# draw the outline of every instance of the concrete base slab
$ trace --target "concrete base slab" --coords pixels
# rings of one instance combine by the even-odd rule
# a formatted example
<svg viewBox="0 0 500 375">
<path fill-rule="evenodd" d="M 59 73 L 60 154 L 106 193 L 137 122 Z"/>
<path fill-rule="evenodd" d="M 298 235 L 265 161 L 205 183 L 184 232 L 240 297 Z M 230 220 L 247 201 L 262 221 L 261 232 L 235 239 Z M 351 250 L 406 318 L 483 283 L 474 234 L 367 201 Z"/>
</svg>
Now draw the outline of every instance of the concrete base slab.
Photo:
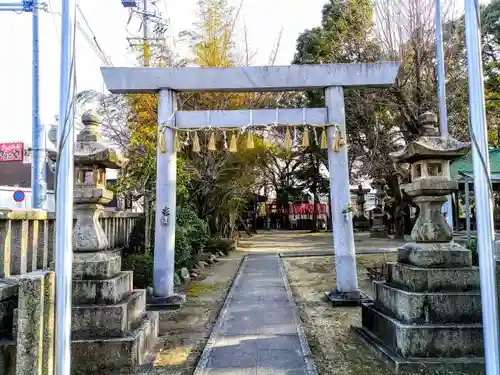
<svg viewBox="0 0 500 375">
<path fill-rule="evenodd" d="M 472 357 L 464 358 L 406 358 L 399 355 L 391 350 L 366 329 L 361 327 L 352 327 L 353 331 L 362 339 L 375 354 L 380 359 L 384 362 L 394 371 L 395 375 L 432 374 L 461 375 L 484 375 L 484 362 L 483 358 Z"/>
<path fill-rule="evenodd" d="M 172 310 L 179 309 L 186 301 L 186 296 L 182 294 L 175 294 L 171 296 L 167 297 L 157 297 L 148 294 L 147 299 L 147 309 L 155 311 L 168 310 Z"/>
<path fill-rule="evenodd" d="M 353 293 L 343 293 L 336 291 L 332 291 L 330 292 L 325 292 L 325 299 L 331 302 L 333 307 L 350 307 L 350 306 L 354 307 L 359 306 L 364 302 L 370 302 L 371 300 L 367 295 L 360 291 Z"/>
</svg>

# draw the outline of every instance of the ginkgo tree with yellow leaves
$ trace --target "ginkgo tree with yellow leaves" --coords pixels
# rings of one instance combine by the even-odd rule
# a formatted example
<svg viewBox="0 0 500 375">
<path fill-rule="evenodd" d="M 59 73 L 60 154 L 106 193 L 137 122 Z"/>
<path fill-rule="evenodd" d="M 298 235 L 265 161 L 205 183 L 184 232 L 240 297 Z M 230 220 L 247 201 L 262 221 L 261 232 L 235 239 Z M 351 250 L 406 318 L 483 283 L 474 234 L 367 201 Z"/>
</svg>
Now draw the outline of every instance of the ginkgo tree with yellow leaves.
<svg viewBox="0 0 500 375">
<path fill-rule="evenodd" d="M 259 130 L 248 132 L 218 130 L 179 133 L 176 144 L 178 148 L 177 198 L 180 206 L 193 205 L 198 217 L 207 223 L 212 236 L 229 237 L 234 233 L 248 198 L 254 194 L 262 176 L 264 161 L 271 151 L 264 143 L 264 138 Z M 158 94 L 98 95 L 105 135 L 124 151 L 128 160 L 126 167 L 121 171 L 114 189 L 117 193 L 135 200 L 143 198 L 146 218 L 145 244 L 148 248 L 152 246 L 153 215 L 155 196 L 157 139 L 158 135 L 157 116 Z M 227 0 L 198 0 L 198 21 L 190 31 L 182 33 L 182 38 L 189 43 L 192 55 L 190 59 L 173 58 L 176 52 L 163 49 L 153 50 L 152 60 L 156 66 L 182 66 L 186 64 L 204 67 L 222 67 L 239 66 L 250 61 L 247 57 L 240 58 L 236 52 L 235 24 L 239 11 L 229 6 Z M 177 107 L 181 110 L 208 110 L 276 107 L 279 93 L 179 93 Z"/>
</svg>

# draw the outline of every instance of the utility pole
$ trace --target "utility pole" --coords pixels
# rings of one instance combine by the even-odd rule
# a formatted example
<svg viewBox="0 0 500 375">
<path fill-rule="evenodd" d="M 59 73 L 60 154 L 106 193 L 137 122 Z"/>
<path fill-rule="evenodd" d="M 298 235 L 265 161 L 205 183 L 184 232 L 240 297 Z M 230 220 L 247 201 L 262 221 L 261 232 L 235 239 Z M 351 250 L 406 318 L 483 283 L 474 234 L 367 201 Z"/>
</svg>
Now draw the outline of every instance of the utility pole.
<svg viewBox="0 0 500 375">
<path fill-rule="evenodd" d="M 127 38 L 132 47 L 141 47 L 142 51 L 143 67 L 151 67 L 151 47 L 153 42 L 163 42 L 166 38 L 153 36 L 151 25 L 154 24 L 158 26 L 166 27 L 165 23 L 155 9 L 150 9 L 152 4 L 154 7 L 155 0 L 142 0 L 142 9 L 139 5 L 138 1 L 132 0 L 122 0 L 122 5 L 127 8 L 131 8 L 131 14 L 129 22 L 133 14 L 137 14 L 141 16 L 142 37 L 135 37 Z M 157 34 L 159 33 L 155 32 L 153 33 Z"/>
<path fill-rule="evenodd" d="M 436 49 L 437 74 L 438 86 L 439 117 L 440 131 L 443 137 L 448 137 L 449 133 L 448 130 L 446 96 L 446 88 L 445 65 L 443 47 L 442 27 L 441 16 L 441 0 L 435 0 L 435 27 Z M 443 211 L 446 215 L 446 219 L 451 229 L 453 230 L 453 220 L 452 195 L 447 195 L 447 201 L 443 206 Z"/>
<path fill-rule="evenodd" d="M 148 11 L 148 6 L 149 0 L 143 0 L 143 63 L 144 67 L 150 67 L 150 60 L 151 56 L 150 45 L 149 24 Z"/>
<path fill-rule="evenodd" d="M 0 3 L 0 11 L 11 11 L 32 12 L 32 149 L 31 172 L 32 209 L 45 209 L 47 201 L 46 192 L 47 192 L 46 175 L 46 135 L 44 125 L 40 122 L 39 113 L 39 9 L 45 9 L 45 5 L 36 0 L 23 0 L 25 1 L 14 3 Z"/>
<path fill-rule="evenodd" d="M 33 0 L 32 13 L 32 37 L 33 41 L 32 62 L 32 150 L 31 173 L 32 209 L 46 209 L 47 197 L 46 168 L 46 163 L 47 159 L 46 152 L 46 133 L 44 124 L 40 121 L 39 110 L 39 23 L 38 0 Z"/>
<path fill-rule="evenodd" d="M 56 321 L 55 328 L 56 334 L 55 347 L 56 351 L 55 366 L 57 375 L 71 375 L 71 324 L 72 302 L 72 271 L 73 251 L 72 238 L 73 204 L 74 162 L 74 81 L 75 73 L 74 59 L 75 55 L 73 42 L 75 29 L 76 0 L 62 0 L 61 25 L 60 85 L 59 90 L 59 124 L 57 134 L 56 211 L 56 262 L 55 266 L 56 276 Z"/>
<path fill-rule="evenodd" d="M 470 119 L 470 126 L 474 174 L 474 186 L 477 220 L 477 247 L 479 254 L 480 287 L 484 344 L 485 374 L 490 375 L 500 375 L 500 345 L 498 307 L 496 284 L 496 268 L 494 243 L 493 204 L 488 146 L 482 61 L 480 30 L 480 9 L 478 0 L 465 0 L 464 4 L 465 10 L 465 32 L 466 40 Z"/>
</svg>

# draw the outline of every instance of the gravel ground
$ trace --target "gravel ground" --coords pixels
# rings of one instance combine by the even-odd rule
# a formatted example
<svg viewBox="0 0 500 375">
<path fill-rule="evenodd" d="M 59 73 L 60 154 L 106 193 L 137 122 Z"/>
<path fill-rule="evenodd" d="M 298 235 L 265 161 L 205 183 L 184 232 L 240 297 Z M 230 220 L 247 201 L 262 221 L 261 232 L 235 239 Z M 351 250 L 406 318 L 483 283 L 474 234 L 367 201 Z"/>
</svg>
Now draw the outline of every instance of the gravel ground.
<svg viewBox="0 0 500 375">
<path fill-rule="evenodd" d="M 205 269 L 201 280 L 192 280 L 186 287 L 184 292 L 187 296 L 187 302 L 179 310 L 160 313 L 160 335 L 157 349 L 158 355 L 150 375 L 191 375 L 203 350 L 223 304 L 230 286 L 239 266 L 242 257 L 241 253 L 234 253 L 228 258 L 220 258 L 218 263 L 212 267 Z"/>
<path fill-rule="evenodd" d="M 325 292 L 334 289 L 335 281 L 334 261 L 333 257 L 324 257 L 285 258 L 284 262 L 291 288 L 300 311 L 301 316 L 313 357 L 320 375 L 392 375 L 391 371 L 373 355 L 369 348 L 349 329 L 353 325 L 361 325 L 361 319 L 360 308 L 334 308 L 323 300 Z M 366 267 L 372 267 L 388 261 L 394 260 L 395 254 L 358 255 L 358 277 L 360 288 L 370 295 L 374 294 L 371 283 L 367 276 Z"/>
</svg>

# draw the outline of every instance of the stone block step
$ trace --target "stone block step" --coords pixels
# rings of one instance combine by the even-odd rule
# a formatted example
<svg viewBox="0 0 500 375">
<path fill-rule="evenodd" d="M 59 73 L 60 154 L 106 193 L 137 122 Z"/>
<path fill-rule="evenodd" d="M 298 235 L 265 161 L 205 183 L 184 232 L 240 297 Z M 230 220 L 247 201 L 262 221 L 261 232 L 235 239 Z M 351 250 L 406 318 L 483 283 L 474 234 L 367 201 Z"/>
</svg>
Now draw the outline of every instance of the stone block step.
<svg viewBox="0 0 500 375">
<path fill-rule="evenodd" d="M 428 358 L 437 358 L 448 357 L 452 358 L 469 357 L 483 357 L 483 333 L 481 324 L 405 324 L 384 313 L 372 303 L 362 303 L 362 326 L 394 352 L 403 357 Z"/>
<path fill-rule="evenodd" d="M 109 279 L 99 280 L 73 280 L 73 289 L 72 298 L 74 304 L 116 304 L 121 301 L 124 297 L 132 291 L 133 287 L 133 272 L 129 271 L 122 271 L 115 276 Z"/>
<path fill-rule="evenodd" d="M 119 303 L 110 305 L 102 304 L 72 306 L 72 337 L 79 339 L 94 337 L 121 337 L 131 330 L 135 328 L 138 322 L 145 315 L 146 297 L 146 290 L 134 290 Z"/>
<path fill-rule="evenodd" d="M 479 267 L 447 268 L 423 268 L 401 263 L 391 263 L 388 263 L 388 281 L 392 284 L 404 287 L 411 291 L 418 292 L 462 291 L 479 289 L 480 285 L 479 272 Z"/>
<path fill-rule="evenodd" d="M 383 281 L 374 281 L 375 293 L 375 304 L 384 311 L 388 310 L 392 316 L 404 323 L 410 324 L 415 323 L 419 324 L 462 323 L 481 323 L 481 300 L 479 291 L 455 292 L 421 293 L 404 290 L 393 286 Z"/>
<path fill-rule="evenodd" d="M 75 253 L 73 257 L 73 279 L 94 279 L 98 280 L 109 279 L 121 272 L 121 256 L 119 251 L 105 251 L 107 252 L 89 253 Z"/>
<path fill-rule="evenodd" d="M 438 267 L 449 268 L 459 267 L 459 268 L 472 266 L 472 256 L 470 251 L 456 243 L 452 242 L 450 243 L 408 243 L 398 249 L 398 262 L 426 268 Z"/>
<path fill-rule="evenodd" d="M 93 338 L 72 340 L 71 348 L 72 368 L 72 375 L 79 375 L 98 374 L 102 375 L 115 374 L 133 374 L 139 366 L 147 365 L 151 358 L 150 353 L 154 348 L 158 333 L 159 318 L 158 313 L 152 312 L 148 312 L 133 331 L 120 338 Z"/>
<path fill-rule="evenodd" d="M 442 374 L 465 375 L 484 375 L 484 359 L 480 357 L 449 358 L 414 358 L 410 357 L 406 358 L 399 355 L 391 350 L 383 343 L 366 329 L 362 327 L 353 327 L 354 332 L 358 334 L 362 340 L 366 343 L 376 356 L 388 365 L 391 369 L 394 375 L 423 374 Z"/>
</svg>

